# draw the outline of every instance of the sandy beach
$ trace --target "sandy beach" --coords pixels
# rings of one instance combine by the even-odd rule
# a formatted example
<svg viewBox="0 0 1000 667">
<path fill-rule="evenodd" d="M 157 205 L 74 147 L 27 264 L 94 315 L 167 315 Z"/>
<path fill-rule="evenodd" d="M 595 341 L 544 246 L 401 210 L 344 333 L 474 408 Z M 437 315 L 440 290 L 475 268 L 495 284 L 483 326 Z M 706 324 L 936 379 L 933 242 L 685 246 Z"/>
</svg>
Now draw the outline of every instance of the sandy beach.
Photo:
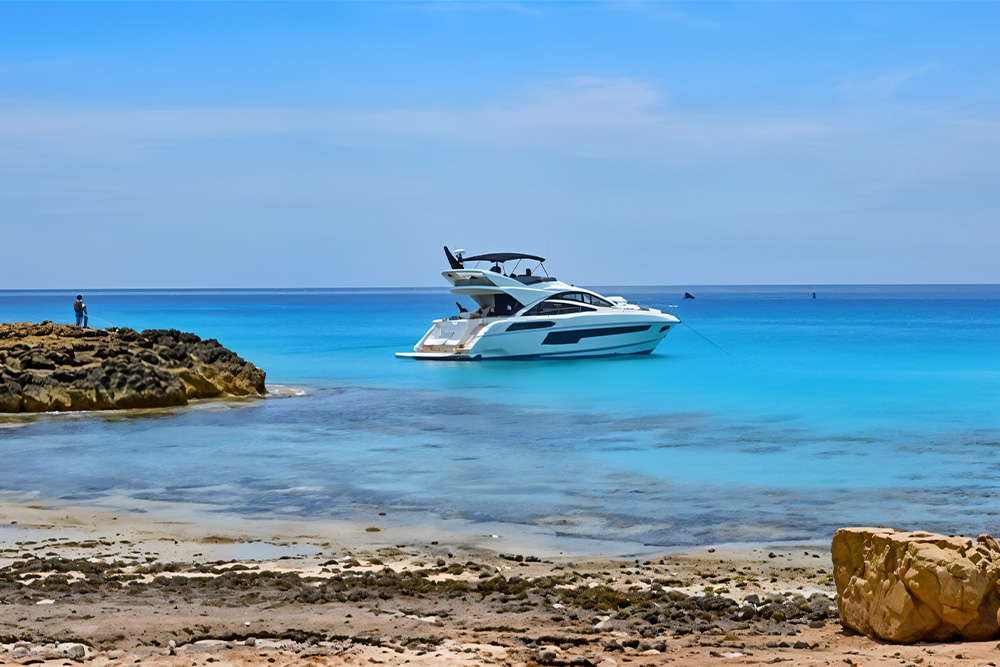
<svg viewBox="0 0 1000 667">
<path fill-rule="evenodd" d="M 792 664 L 797 665 L 993 665 L 997 642 L 902 646 L 879 643 L 843 629 L 837 621 L 828 545 L 779 545 L 707 546 L 675 553 L 664 549 L 624 554 L 607 543 L 575 543 L 517 526 L 461 524 L 418 527 L 376 512 L 370 523 L 327 523 L 245 519 L 150 506 L 135 513 L 7 500 L 0 507 L 0 663 L 63 664 L 76 660 L 98 665 L 291 664 L 479 665 L 488 664 L 612 665 Z"/>
</svg>

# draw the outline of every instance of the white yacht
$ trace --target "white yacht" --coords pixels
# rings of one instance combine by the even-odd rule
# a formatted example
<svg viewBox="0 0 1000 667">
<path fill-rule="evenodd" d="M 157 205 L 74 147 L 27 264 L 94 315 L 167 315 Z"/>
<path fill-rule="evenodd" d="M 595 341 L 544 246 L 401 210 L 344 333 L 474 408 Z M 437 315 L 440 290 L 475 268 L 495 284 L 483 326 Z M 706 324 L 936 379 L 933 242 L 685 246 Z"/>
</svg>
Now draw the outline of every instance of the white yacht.
<svg viewBox="0 0 1000 667">
<path fill-rule="evenodd" d="M 617 296 L 605 297 L 592 291 L 568 285 L 548 275 L 541 257 L 519 253 L 492 253 L 463 258 L 460 252 L 453 254 L 445 247 L 451 268 L 442 274 L 453 286 L 452 293 L 470 297 L 479 308 L 471 312 L 458 304 L 460 314 L 436 321 L 410 352 L 396 353 L 397 357 L 433 360 L 564 359 L 649 354 L 680 320 L 667 312 L 627 303 L 625 299 Z M 535 266 L 518 275 L 517 271 L 525 261 Z M 479 263 L 493 266 L 488 269 L 478 268 Z M 513 268 L 507 274 L 506 267 L 514 261 Z M 474 262 L 477 268 L 465 267 Z"/>
</svg>

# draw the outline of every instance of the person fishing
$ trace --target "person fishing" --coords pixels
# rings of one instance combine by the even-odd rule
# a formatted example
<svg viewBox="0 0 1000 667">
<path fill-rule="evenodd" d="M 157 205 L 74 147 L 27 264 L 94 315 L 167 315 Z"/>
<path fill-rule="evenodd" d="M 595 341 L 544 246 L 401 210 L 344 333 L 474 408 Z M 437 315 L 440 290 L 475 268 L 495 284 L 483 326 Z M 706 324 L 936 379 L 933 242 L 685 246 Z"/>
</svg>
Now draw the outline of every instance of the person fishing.
<svg viewBox="0 0 1000 667">
<path fill-rule="evenodd" d="M 88 320 L 87 307 L 83 300 L 82 295 L 77 295 L 76 300 L 73 304 L 76 318 L 76 325 L 81 327 L 81 321 L 84 328 L 88 328 Z"/>
</svg>

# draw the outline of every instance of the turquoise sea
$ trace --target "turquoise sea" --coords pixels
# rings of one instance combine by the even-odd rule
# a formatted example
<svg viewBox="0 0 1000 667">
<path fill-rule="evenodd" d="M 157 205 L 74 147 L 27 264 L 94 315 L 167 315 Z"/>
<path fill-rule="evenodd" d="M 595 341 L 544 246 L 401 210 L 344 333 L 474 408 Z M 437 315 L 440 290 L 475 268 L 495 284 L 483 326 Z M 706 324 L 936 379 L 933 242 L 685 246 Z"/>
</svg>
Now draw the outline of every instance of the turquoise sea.
<svg viewBox="0 0 1000 667">
<path fill-rule="evenodd" d="M 965 534 L 1000 533 L 1000 286 L 594 287 L 600 292 L 661 309 L 677 303 L 676 315 L 690 327 L 679 327 L 649 356 L 600 360 L 445 363 L 395 359 L 393 352 L 410 350 L 434 318 L 453 314 L 455 298 L 446 289 L 84 290 L 93 325 L 180 329 L 218 340 L 268 371 L 268 386 L 285 388 L 267 401 L 207 401 L 188 408 L 129 415 L 85 414 L 0 418 L 1 491 L 58 503 L 117 502 L 124 509 L 147 500 L 205 504 L 223 513 L 320 519 L 368 516 L 374 511 L 542 526 L 560 535 L 609 538 L 669 546 L 771 541 L 826 541 L 839 525 L 879 524 Z M 0 291 L 0 321 L 71 321 L 74 291 L 6 291 Z"/>
</svg>

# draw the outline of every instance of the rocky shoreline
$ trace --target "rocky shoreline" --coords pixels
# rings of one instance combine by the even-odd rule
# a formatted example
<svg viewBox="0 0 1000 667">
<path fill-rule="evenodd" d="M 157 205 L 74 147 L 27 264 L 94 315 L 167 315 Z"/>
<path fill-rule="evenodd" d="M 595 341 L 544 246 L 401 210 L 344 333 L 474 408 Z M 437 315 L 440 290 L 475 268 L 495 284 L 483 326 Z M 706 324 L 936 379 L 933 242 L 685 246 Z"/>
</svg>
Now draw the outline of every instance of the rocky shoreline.
<svg viewBox="0 0 1000 667">
<path fill-rule="evenodd" d="M 838 623 L 835 559 L 824 545 L 775 545 L 719 546 L 643 557 L 568 555 L 558 549 L 516 542 L 516 525 L 502 535 L 440 531 L 396 522 L 392 508 L 373 508 L 363 522 L 318 522 L 191 515 L 151 505 L 141 512 L 114 512 L 76 506 L 33 504 L 0 501 L 0 663 L 64 666 L 72 661 L 100 667 L 138 663 L 160 667 L 188 667 L 206 664 L 276 667 L 309 665 L 466 666 L 560 665 L 580 667 L 750 665 L 773 664 L 949 667 L 996 664 L 996 640 L 900 645 L 871 639 Z"/>
<path fill-rule="evenodd" d="M 62 624 L 66 635 L 20 626 L 0 650 L 15 659 L 83 656 L 123 650 L 163 655 L 229 652 L 245 646 L 260 651 L 283 649 L 301 655 L 343 656 L 358 647 L 401 654 L 435 653 L 448 637 L 461 637 L 473 644 L 480 637 L 519 661 L 543 664 L 596 664 L 608 657 L 658 656 L 683 637 L 719 651 L 751 653 L 769 648 L 803 651 L 819 646 L 799 634 L 800 627 L 822 628 L 838 616 L 834 601 L 825 593 L 774 592 L 737 599 L 716 593 L 688 594 L 663 583 L 651 561 L 615 563 L 611 574 L 540 559 L 531 568 L 497 566 L 488 555 L 467 553 L 449 558 L 444 549 L 436 559 L 411 548 L 384 548 L 374 555 L 349 554 L 303 563 L 206 562 L 192 563 L 49 557 L 28 550 L 0 570 L 0 597 L 19 600 L 22 609 L 48 605 L 43 614 L 51 621 L 68 614 Z M 87 633 L 86 645 L 67 636 L 86 599 L 135 615 L 159 607 L 160 622 L 122 640 L 114 622 Z M 253 620 L 199 617 L 197 610 L 206 607 L 250 610 Z M 397 622 L 368 628 L 366 616 Z M 263 624 L 260 619 L 276 608 L 285 611 Z M 629 576 L 650 584 L 622 585 Z"/>
<path fill-rule="evenodd" d="M 126 328 L 92 329 L 46 322 L 0 324 L 0 413 L 98 410 L 166 407 L 185 405 L 192 399 L 228 396 L 254 396 L 266 394 L 265 372 L 213 339 L 203 340 L 195 334 L 171 330 L 147 330 L 139 332 Z"/>
<path fill-rule="evenodd" d="M 415 533 L 382 520 L 382 527 L 226 522 L 206 527 L 146 514 L 105 516 L 76 508 L 7 504 L 0 513 L 0 571 L 0 661 L 61 665 L 70 659 L 96 665 L 132 663 L 191 666 L 191 662 L 251 665 L 333 664 L 440 665 L 565 665 L 666 664 L 680 658 L 689 665 L 735 657 L 754 660 L 778 655 L 799 658 L 823 647 L 838 624 L 829 565 L 812 550 L 755 551 L 746 557 L 706 550 L 692 556 L 674 554 L 638 560 L 559 556 L 544 552 L 499 553 L 472 546 L 456 535 Z M 266 560 L 245 558 L 264 546 L 273 551 Z"/>
</svg>

